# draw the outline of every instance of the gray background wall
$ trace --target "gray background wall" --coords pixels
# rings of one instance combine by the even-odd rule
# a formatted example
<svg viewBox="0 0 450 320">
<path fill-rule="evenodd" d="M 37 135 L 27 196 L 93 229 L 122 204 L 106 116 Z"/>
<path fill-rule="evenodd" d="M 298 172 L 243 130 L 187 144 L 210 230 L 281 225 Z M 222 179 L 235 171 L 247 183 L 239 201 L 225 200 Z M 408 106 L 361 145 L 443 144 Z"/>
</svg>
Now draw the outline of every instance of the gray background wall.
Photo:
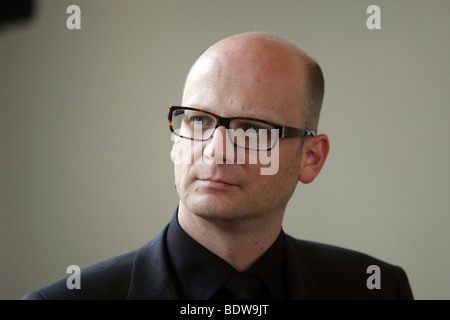
<svg viewBox="0 0 450 320">
<path fill-rule="evenodd" d="M 450 95 L 449 41 L 450 2 L 446 0 L 422 1 L 290 1 L 286 0 L 270 1 L 197 1 L 42 0 L 37 2 L 36 15 L 30 23 L 0 28 L 0 299 L 17 299 L 32 290 L 65 276 L 67 266 L 74 264 L 84 267 L 139 247 L 156 235 L 170 219 L 178 201 L 173 185 L 173 171 L 169 155 L 171 144 L 166 115 L 168 105 L 179 103 L 186 73 L 199 53 L 210 44 L 228 35 L 251 30 L 260 30 L 276 33 L 299 45 L 319 61 L 326 77 L 326 93 L 319 131 L 329 135 L 332 148 L 326 166 L 313 184 L 299 186 L 288 208 L 284 225 L 285 231 L 299 238 L 329 243 L 361 251 L 401 266 L 407 271 L 416 299 L 450 299 L 449 269 L 450 149 L 449 143 Z M 81 30 L 68 31 L 66 9 L 72 3 L 81 7 Z M 368 30 L 366 9 L 371 3 L 381 7 L 381 30 Z"/>
</svg>

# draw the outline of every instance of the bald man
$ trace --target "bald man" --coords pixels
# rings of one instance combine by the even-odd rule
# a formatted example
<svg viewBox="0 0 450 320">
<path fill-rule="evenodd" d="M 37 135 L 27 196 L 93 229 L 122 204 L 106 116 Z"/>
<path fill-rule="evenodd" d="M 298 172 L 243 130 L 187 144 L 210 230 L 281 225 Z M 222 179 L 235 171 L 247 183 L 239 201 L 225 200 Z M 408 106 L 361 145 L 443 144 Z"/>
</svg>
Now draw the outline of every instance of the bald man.
<svg viewBox="0 0 450 320">
<path fill-rule="evenodd" d="M 413 299 L 406 274 L 402 269 L 361 253 L 328 245 L 294 239 L 283 232 L 282 223 L 286 207 L 299 182 L 311 183 L 319 173 L 325 162 L 329 149 L 329 140 L 325 134 L 316 134 L 324 90 L 323 76 L 319 65 L 303 51 L 291 43 L 275 35 L 253 32 L 228 37 L 209 47 L 196 61 L 188 74 L 180 106 L 170 106 L 168 116 L 173 142 L 171 157 L 174 164 L 175 178 L 174 184 L 180 199 L 172 220 L 158 236 L 138 250 L 81 270 L 81 289 L 70 289 L 66 278 L 26 295 L 23 299 L 144 299 L 231 300 L 334 299 Z"/>
</svg>

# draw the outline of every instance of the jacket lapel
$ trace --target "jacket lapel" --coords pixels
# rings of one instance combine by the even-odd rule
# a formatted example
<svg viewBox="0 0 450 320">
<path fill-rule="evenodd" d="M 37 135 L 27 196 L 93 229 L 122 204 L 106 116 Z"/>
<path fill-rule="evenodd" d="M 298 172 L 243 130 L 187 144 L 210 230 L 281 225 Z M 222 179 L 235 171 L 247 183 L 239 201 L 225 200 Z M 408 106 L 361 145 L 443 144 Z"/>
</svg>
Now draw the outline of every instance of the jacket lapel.
<svg viewBox="0 0 450 320">
<path fill-rule="evenodd" d="M 313 258 L 304 247 L 301 241 L 285 234 L 285 253 L 286 275 L 288 290 L 288 298 L 292 300 L 311 299 L 316 299 L 322 296 L 322 290 L 320 284 L 321 280 L 317 270 L 316 264 Z"/>
<path fill-rule="evenodd" d="M 171 272 L 172 268 L 168 257 L 165 239 L 168 227 L 166 227 L 158 236 L 138 250 L 135 257 L 128 295 L 128 299 L 139 300 L 179 300 L 180 298 L 176 288 L 175 282 Z"/>
</svg>

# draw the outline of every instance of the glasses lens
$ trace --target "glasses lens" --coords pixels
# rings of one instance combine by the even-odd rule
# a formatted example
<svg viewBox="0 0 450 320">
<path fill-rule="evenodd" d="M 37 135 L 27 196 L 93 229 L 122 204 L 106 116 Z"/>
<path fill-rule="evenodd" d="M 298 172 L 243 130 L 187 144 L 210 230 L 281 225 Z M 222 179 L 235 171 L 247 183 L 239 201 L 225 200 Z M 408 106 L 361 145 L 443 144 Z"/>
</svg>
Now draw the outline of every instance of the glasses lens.
<svg viewBox="0 0 450 320">
<path fill-rule="evenodd" d="M 172 127 L 175 134 L 187 138 L 197 140 L 208 140 L 212 134 L 214 130 L 216 123 L 216 119 L 212 116 L 202 112 L 193 110 L 188 110 L 181 109 L 177 110 L 174 110 L 172 114 Z"/>
<path fill-rule="evenodd" d="M 252 120 L 238 119 L 234 119 L 230 124 L 230 132 L 232 136 L 234 144 L 239 147 L 251 150 L 267 150 L 272 148 L 275 144 L 277 140 L 278 135 L 278 131 L 273 125 L 267 124 L 263 122 Z"/>
</svg>

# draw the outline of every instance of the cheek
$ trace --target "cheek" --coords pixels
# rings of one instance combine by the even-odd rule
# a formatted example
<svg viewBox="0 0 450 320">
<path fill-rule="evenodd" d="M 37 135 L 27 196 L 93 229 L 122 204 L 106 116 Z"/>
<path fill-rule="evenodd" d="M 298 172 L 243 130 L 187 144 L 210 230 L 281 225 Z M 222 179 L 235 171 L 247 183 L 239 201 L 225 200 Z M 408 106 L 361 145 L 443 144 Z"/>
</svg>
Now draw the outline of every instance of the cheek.
<svg viewBox="0 0 450 320">
<path fill-rule="evenodd" d="M 170 154 L 172 162 L 175 164 L 183 163 L 183 140 L 186 140 L 179 137 L 173 136 L 174 138 L 174 142 L 172 147 L 171 154 Z"/>
<path fill-rule="evenodd" d="M 282 165 L 284 174 L 294 179 L 299 179 L 301 169 L 302 165 L 302 158 L 303 158 L 302 154 L 303 144 L 301 140 L 297 143 L 292 143 L 296 141 L 294 141 L 290 144 L 288 150 L 284 150 L 282 164 L 280 164 L 280 168 Z"/>
<path fill-rule="evenodd" d="M 172 149 L 170 153 L 170 155 L 171 159 L 174 164 L 176 163 L 176 157 L 177 159 L 176 153 L 177 153 L 176 149 L 175 144 L 173 144 Z"/>
<path fill-rule="evenodd" d="M 184 198 L 186 193 L 187 193 L 190 188 L 191 180 L 190 175 L 190 171 L 192 167 L 192 165 L 179 164 L 175 164 L 174 167 L 174 184 L 178 194 L 180 198 Z"/>
<path fill-rule="evenodd" d="M 277 173 L 271 176 L 267 176 L 266 180 L 268 183 L 267 187 L 278 193 L 286 194 L 290 197 L 293 192 L 298 184 L 300 172 L 301 164 L 301 154 L 298 152 L 286 152 L 284 153 L 280 153 L 279 163 L 279 167 Z"/>
<path fill-rule="evenodd" d="M 175 136 L 175 141 L 173 144 L 172 149 L 170 155 L 172 161 L 174 165 L 174 171 L 175 187 L 178 191 L 179 192 L 181 188 L 180 184 L 183 168 L 183 162 L 182 160 L 183 156 L 182 149 L 180 146 L 180 139 L 176 137 Z"/>
<path fill-rule="evenodd" d="M 176 137 L 170 154 L 172 162 L 174 163 L 174 172 L 175 186 L 177 190 L 180 195 L 189 187 L 190 181 L 191 170 L 195 162 L 194 154 L 198 153 L 195 145 L 199 145 L 197 143 L 193 143 L 189 140 Z M 201 154 L 201 148 L 200 151 L 200 156 Z"/>
<path fill-rule="evenodd" d="M 176 164 L 178 157 L 179 159 L 180 153 L 180 147 L 179 149 L 180 138 L 172 134 L 171 138 L 172 138 L 173 143 L 172 148 L 170 154 L 171 159 L 174 164 Z"/>
<path fill-rule="evenodd" d="M 175 137 L 175 140 L 173 144 L 170 156 L 172 161 L 175 165 L 178 164 L 188 164 L 201 163 L 203 156 L 204 143 L 199 141 L 193 141 L 186 139 Z"/>
<path fill-rule="evenodd" d="M 261 189 L 259 192 L 266 195 L 265 201 L 273 202 L 274 205 L 278 204 L 282 205 L 286 205 L 294 192 L 298 184 L 298 180 L 297 171 L 293 165 L 289 163 L 285 163 L 281 162 L 277 174 L 269 176 L 261 176 Z"/>
</svg>

